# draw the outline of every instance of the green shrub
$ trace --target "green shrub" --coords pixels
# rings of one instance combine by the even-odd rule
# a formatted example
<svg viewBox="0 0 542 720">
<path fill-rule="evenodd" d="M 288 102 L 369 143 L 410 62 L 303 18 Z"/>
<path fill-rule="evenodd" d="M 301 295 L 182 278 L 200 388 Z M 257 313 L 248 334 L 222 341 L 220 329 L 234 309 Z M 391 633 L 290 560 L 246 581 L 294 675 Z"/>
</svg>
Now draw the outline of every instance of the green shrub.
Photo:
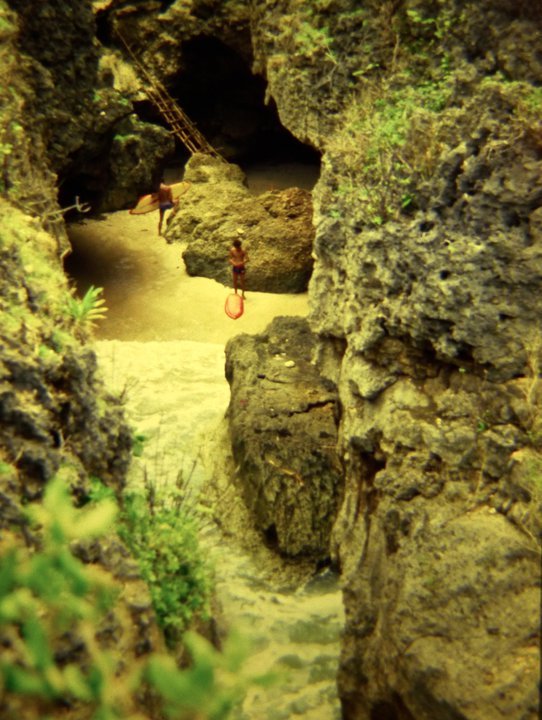
<svg viewBox="0 0 542 720">
<path fill-rule="evenodd" d="M 127 493 L 123 500 L 122 522 L 120 532 L 122 537 L 138 560 L 142 576 L 149 586 L 155 612 L 168 644 L 173 647 L 195 618 L 207 618 L 212 585 L 210 567 L 199 545 L 197 519 L 194 508 L 186 499 L 183 490 L 170 495 L 158 494 L 154 486 L 148 485 L 144 491 Z"/>
<path fill-rule="evenodd" d="M 270 676 L 256 676 L 246 671 L 247 648 L 244 642 L 234 635 L 227 639 L 220 653 L 196 633 L 188 633 L 183 640 L 192 657 L 192 666 L 181 671 L 169 655 L 153 653 L 127 666 L 124 660 L 116 661 L 97 641 L 97 632 L 104 617 L 115 609 L 116 593 L 110 576 L 98 567 L 85 565 L 70 552 L 70 542 L 96 537 L 111 529 L 117 513 L 116 505 L 99 481 L 93 480 L 93 501 L 82 509 L 74 509 L 66 482 L 58 478 L 48 484 L 42 505 L 29 507 L 28 515 L 42 536 L 40 551 L 31 551 L 15 533 L 3 532 L 0 560 L 0 635 L 2 639 L 2 653 L 0 657 L 0 712 L 30 720 L 51 720 L 70 706 L 78 705 L 77 716 L 99 720 L 142 720 L 141 707 L 142 690 L 149 689 L 154 699 L 152 716 L 183 720 L 225 720 L 239 704 L 250 686 L 270 683 Z"/>
<path fill-rule="evenodd" d="M 379 86 L 365 92 L 363 103 L 355 98 L 345 113 L 343 126 L 328 145 L 328 160 L 333 164 L 337 158 L 343 170 L 342 180 L 336 191 L 338 209 L 345 205 L 358 207 L 367 224 L 377 226 L 389 219 L 395 219 L 415 201 L 414 190 L 417 181 L 430 178 L 436 167 L 441 148 L 437 130 L 437 116 L 447 103 L 450 92 L 446 85 L 424 82 L 418 85 L 385 90 Z"/>
<path fill-rule="evenodd" d="M 109 718 L 115 718 L 114 706 L 119 699 L 118 693 L 105 692 L 105 686 L 112 683 L 112 677 L 107 680 L 104 673 L 110 662 L 108 656 L 97 648 L 93 634 L 100 620 L 112 606 L 115 596 L 109 579 L 96 569 L 86 569 L 69 551 L 69 542 L 75 538 L 86 538 L 98 535 L 110 526 L 116 512 L 114 504 L 110 502 L 81 511 L 74 511 L 65 485 L 60 479 L 49 484 L 42 506 L 29 507 L 28 514 L 34 523 L 41 527 L 43 542 L 41 551 L 33 553 L 14 541 L 4 550 L 0 562 L 0 627 L 6 648 L 0 660 L 0 674 L 6 695 L 25 696 L 28 717 L 43 717 L 57 699 L 75 700 L 90 704 Z M 56 659 L 55 649 L 65 643 L 68 633 L 73 637 L 78 636 L 85 643 L 87 659 L 84 667 L 74 662 L 62 663 Z"/>
</svg>

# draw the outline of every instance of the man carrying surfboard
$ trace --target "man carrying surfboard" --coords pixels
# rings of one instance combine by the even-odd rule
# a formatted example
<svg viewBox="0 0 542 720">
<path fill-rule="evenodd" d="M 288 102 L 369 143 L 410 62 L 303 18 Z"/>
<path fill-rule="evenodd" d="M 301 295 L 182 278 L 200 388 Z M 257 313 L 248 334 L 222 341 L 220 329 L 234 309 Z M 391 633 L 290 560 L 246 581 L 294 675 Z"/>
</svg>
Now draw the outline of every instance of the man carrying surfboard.
<svg viewBox="0 0 542 720">
<path fill-rule="evenodd" d="M 174 203 L 172 191 L 171 187 L 165 183 L 164 178 L 161 178 L 158 192 L 159 212 L 158 234 L 161 235 L 162 225 L 165 211 L 173 208 L 175 203 Z"/>
<path fill-rule="evenodd" d="M 239 239 L 235 239 L 229 253 L 229 262 L 232 266 L 234 291 L 236 295 L 238 292 L 238 284 L 240 285 L 243 299 L 245 296 L 244 280 L 245 274 L 245 263 L 249 260 L 247 252 L 242 248 L 242 244 Z"/>
</svg>

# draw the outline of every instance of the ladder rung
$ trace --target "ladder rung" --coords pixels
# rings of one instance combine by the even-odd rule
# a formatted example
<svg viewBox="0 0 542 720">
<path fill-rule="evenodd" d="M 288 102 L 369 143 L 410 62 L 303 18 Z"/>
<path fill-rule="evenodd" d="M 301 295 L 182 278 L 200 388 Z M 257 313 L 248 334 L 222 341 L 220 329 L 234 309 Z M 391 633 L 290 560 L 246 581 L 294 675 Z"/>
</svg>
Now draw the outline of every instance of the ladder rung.
<svg viewBox="0 0 542 720">
<path fill-rule="evenodd" d="M 224 160 L 218 151 L 213 148 L 197 128 L 160 83 L 154 79 L 147 69 L 142 66 L 121 33 L 117 30 L 118 35 L 128 51 L 134 63 L 148 83 L 144 89 L 147 96 L 171 127 L 170 134 L 177 136 L 191 152 L 205 152 L 219 159 Z"/>
</svg>

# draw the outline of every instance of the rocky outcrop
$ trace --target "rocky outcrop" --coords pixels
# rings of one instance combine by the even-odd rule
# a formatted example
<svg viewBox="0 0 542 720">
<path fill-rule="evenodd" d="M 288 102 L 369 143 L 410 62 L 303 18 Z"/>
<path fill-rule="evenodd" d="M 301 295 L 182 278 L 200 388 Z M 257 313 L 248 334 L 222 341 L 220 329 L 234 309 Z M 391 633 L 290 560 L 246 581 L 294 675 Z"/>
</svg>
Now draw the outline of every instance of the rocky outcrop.
<svg viewBox="0 0 542 720">
<path fill-rule="evenodd" d="M 85 496 L 88 491 L 84 484 L 89 475 L 93 475 L 117 490 L 121 491 L 130 456 L 131 436 L 122 419 L 122 411 L 111 397 L 106 404 L 100 400 L 102 388 L 96 376 L 97 366 L 93 352 L 73 338 L 78 325 L 68 308 L 69 291 L 55 256 L 55 243 L 47 233 L 39 230 L 39 224 L 13 209 L 4 201 L 0 201 L 2 207 L 3 235 L 0 256 L 3 281 L 0 291 L 2 318 L 0 329 L 2 350 L 1 441 L 6 460 L 20 472 L 19 490 L 27 501 L 40 498 L 44 486 L 66 463 L 74 470 L 72 482 L 77 495 Z"/>
<path fill-rule="evenodd" d="M 253 138 L 260 130 L 259 125 L 265 121 L 265 114 L 254 100 L 254 90 L 263 95 L 263 81 L 250 75 L 252 56 L 250 28 L 250 7 L 244 2 L 225 2 L 214 0 L 196 0 L 188 5 L 184 2 L 125 2 L 121 0 L 102 3 L 97 15 L 105 43 L 124 50 L 119 34 L 133 49 L 141 63 L 170 90 L 172 95 L 180 100 L 183 108 L 213 146 L 220 149 L 222 155 L 230 159 L 254 148 Z M 200 112 L 201 105 L 209 107 L 210 112 Z M 250 108 L 248 112 L 239 111 L 239 107 Z M 232 72 L 238 81 L 232 83 Z"/>
<path fill-rule="evenodd" d="M 326 3 L 295 15 L 293 4 L 285 1 L 272 12 L 260 5 L 254 31 L 256 65 L 265 71 L 282 120 L 293 133 L 324 149 L 321 178 L 315 190 L 316 262 L 310 285 L 310 326 L 319 335 L 319 368 L 338 385 L 341 411 L 339 443 L 343 450 L 347 486 L 333 536 L 334 553 L 343 570 L 347 621 L 339 683 L 345 719 L 374 719 L 536 717 L 539 580 L 540 493 L 536 485 L 540 448 L 540 234 L 540 98 L 537 90 L 542 68 L 532 44 L 540 31 L 539 17 L 527 3 L 416 3 Z M 350 87 L 354 92 L 353 103 L 346 101 Z M 349 27 L 352 44 L 341 33 Z"/>
<path fill-rule="evenodd" d="M 0 462 L 0 527 L 2 531 L 1 551 L 3 555 L 15 547 L 40 548 L 40 530 L 28 527 L 27 509 L 41 502 L 47 483 L 55 477 L 63 477 L 77 506 L 88 503 L 91 492 L 91 478 L 97 478 L 120 496 L 131 454 L 131 431 L 125 423 L 119 402 L 107 394 L 98 376 L 96 358 L 93 352 L 73 336 L 84 331 L 69 310 L 69 291 L 59 265 L 56 240 L 41 228 L 39 220 L 30 218 L 0 199 L 0 212 L 3 223 L 0 247 Z M 71 550 L 84 562 L 95 567 L 118 593 L 117 604 L 96 629 L 102 647 L 114 652 L 119 672 L 130 657 L 134 663 L 142 654 L 162 649 L 163 641 L 157 626 L 148 589 L 141 580 L 138 567 L 122 542 L 111 532 L 99 541 L 81 542 Z M 65 632 L 55 650 L 60 664 L 82 662 L 83 643 L 76 633 Z M 18 693 L 4 692 L 0 706 L 2 717 L 25 717 L 29 707 Z M 8 642 L 4 623 L 2 639 L 13 662 L 18 656 L 16 647 Z M 80 709 L 71 717 L 90 718 L 91 708 L 85 713 Z"/>
<path fill-rule="evenodd" d="M 521 117 L 523 96 L 506 91 L 506 86 L 488 82 L 472 100 L 462 100 L 462 109 L 453 108 L 454 127 L 443 110 L 441 152 L 434 160 L 434 176 L 412 191 L 419 209 L 402 218 L 397 216 L 380 229 L 370 229 L 371 214 L 331 198 L 329 188 L 342 180 L 337 178 L 337 169 L 328 164 L 318 192 L 318 219 L 320 229 L 316 246 L 319 259 L 314 286 L 317 310 L 313 318 L 314 325 L 322 334 L 347 335 L 356 348 L 369 351 L 383 336 L 406 337 L 412 345 L 430 348 L 437 359 L 486 368 L 488 378 L 499 380 L 523 373 L 527 364 L 528 346 L 542 308 L 537 298 L 542 276 L 542 240 L 539 221 L 542 193 L 538 180 L 542 167 L 533 133 L 535 118 Z M 505 126 L 496 120 L 503 111 L 517 117 Z M 348 312 L 338 316 L 335 312 L 337 297 Z M 345 267 L 344 277 L 329 273 L 331 267 Z M 344 220 L 330 216 L 332 201 Z M 356 225 L 344 230 L 347 214 Z"/>
<path fill-rule="evenodd" d="M 229 421 L 233 454 L 237 467 L 237 479 L 248 507 L 252 512 L 256 526 L 281 553 L 290 556 L 310 556 L 322 560 L 328 559 L 330 533 L 342 488 L 342 467 L 336 452 L 336 394 L 333 384 L 320 378 L 310 359 L 315 340 L 305 320 L 298 318 L 276 318 L 260 336 L 239 335 L 226 346 L 226 375 L 231 388 L 231 399 L 227 414 Z"/>
<path fill-rule="evenodd" d="M 311 256 L 314 231 L 312 224 L 312 206 L 310 193 L 297 187 L 279 191 L 271 191 L 255 197 L 245 188 L 243 172 L 237 167 L 203 155 L 194 155 L 188 163 L 184 178 L 191 183 L 189 191 L 181 198 L 178 209 L 169 220 L 165 236 L 168 242 L 186 242 L 188 247 L 182 252 L 188 275 L 212 278 L 228 286 L 232 283 L 231 267 L 228 262 L 228 254 L 234 240 L 239 238 L 248 254 L 246 288 L 250 291 L 296 293 L 305 291 L 311 274 L 313 261 Z"/>
<path fill-rule="evenodd" d="M 90 2 L 52 2 L 33 7 L 18 0 L 11 0 L 10 5 L 16 13 L 5 27 L 13 27 L 17 48 L 6 54 L 8 63 L 16 63 L 21 82 L 12 87 L 11 100 L 20 106 L 24 103 L 25 113 L 18 113 L 17 126 L 2 122 L 7 140 L 17 144 L 32 139 L 34 162 L 17 193 L 28 195 L 31 203 L 42 202 L 46 190 L 42 177 L 43 172 L 56 173 L 60 179 L 60 200 L 63 205 L 70 205 L 78 195 L 96 211 L 117 209 L 133 204 L 139 195 L 149 192 L 157 175 L 157 167 L 173 150 L 174 144 L 167 130 L 158 126 L 141 123 L 133 113 L 132 101 L 140 91 L 136 85 L 129 93 L 125 85 L 122 93 L 115 89 L 115 73 L 100 66 L 101 47 L 96 38 L 95 20 Z M 24 128 L 24 136 L 14 133 L 16 127 Z M 13 158 L 7 157 L 8 165 L 14 165 Z M 10 166 L 10 176 L 14 176 L 15 168 Z"/>
<path fill-rule="evenodd" d="M 348 349 L 341 370 L 340 396 L 344 409 L 341 424 L 346 476 L 345 498 L 334 531 L 334 546 L 344 579 L 347 616 L 340 680 L 345 717 L 363 718 L 387 712 L 393 717 L 421 717 L 440 717 L 445 707 L 467 718 L 507 717 L 520 704 L 526 717 L 534 717 L 538 636 L 540 497 L 536 479 L 537 451 L 519 450 L 526 440 L 519 416 L 532 380 L 498 385 L 467 369 L 425 364 L 421 353 L 408 354 L 401 342 L 383 341 L 370 361 Z M 483 682 L 472 684 L 472 677 L 483 672 Z M 505 658 L 497 670 L 491 658 Z"/>
<path fill-rule="evenodd" d="M 2 229 L 0 244 L 0 505 L 1 548 L 3 560 L 17 547 L 23 556 L 40 548 L 41 528 L 29 527 L 27 509 L 40 505 L 48 481 L 61 476 L 70 489 L 74 503 L 79 506 L 89 502 L 92 478 L 97 478 L 117 494 L 122 490 L 131 454 L 131 431 L 125 422 L 119 401 L 107 395 L 98 374 L 96 357 L 85 342 L 89 336 L 83 315 L 74 312 L 73 298 L 59 258 L 68 248 L 51 168 L 63 153 L 54 149 L 58 117 L 32 116 L 34 82 L 47 82 L 50 93 L 61 92 L 48 72 L 18 52 L 17 40 L 28 50 L 30 26 L 35 34 L 35 49 L 52 67 L 63 51 L 46 43 L 63 31 L 61 25 L 48 35 L 47 22 L 58 17 L 54 8 L 42 5 L 20 18 L 0 1 L 0 74 L 6 91 L 0 114 L 0 155 L 2 162 L 0 210 Z M 157 625 L 148 589 L 141 579 L 137 564 L 112 530 L 99 541 L 81 542 L 70 549 L 117 593 L 117 603 L 94 629 L 100 647 L 110 652 L 122 683 L 126 672 L 144 653 L 163 649 L 163 640 Z M 5 683 L 0 706 L 2 718 L 39 717 L 57 712 L 79 720 L 90 717 L 93 708 L 69 707 L 69 699 L 34 702 Z M 41 658 L 53 651 L 60 666 L 86 664 L 84 643 L 75 628 L 57 634 L 48 649 L 49 636 L 40 640 Z M 6 663 L 23 668 L 33 663 L 20 638 L 3 619 L 2 638 Z M 69 14 L 74 8 L 65 3 L 55 9 L 68 14 L 75 27 L 66 33 L 66 43 L 79 28 L 86 17 L 84 7 L 79 18 Z M 46 93 L 40 112 L 54 114 L 61 100 L 48 106 Z M 28 611 L 42 614 L 28 587 Z M 74 128 L 65 127 L 67 145 L 79 134 Z M 64 70 L 69 77 L 72 60 L 64 59 Z M 83 47 L 80 62 L 84 65 L 87 50 Z M 77 593 L 84 596 L 80 578 Z M 71 96 L 65 98 L 66 108 L 71 106 Z M 18 23 L 27 23 L 20 33 Z"/>
<path fill-rule="evenodd" d="M 163 165 L 164 159 L 172 154 L 174 147 L 174 142 L 171 136 L 165 129 L 153 124 L 141 122 L 133 112 L 109 126 L 105 134 L 89 153 L 90 144 L 73 160 L 73 167 L 77 169 L 78 176 L 84 174 L 87 197 L 96 198 L 94 209 L 106 212 L 134 206 L 139 196 L 147 194 L 155 190 L 158 180 L 156 169 Z M 104 173 L 103 158 L 104 152 L 99 147 L 99 142 L 106 142 L 109 161 Z"/>
</svg>

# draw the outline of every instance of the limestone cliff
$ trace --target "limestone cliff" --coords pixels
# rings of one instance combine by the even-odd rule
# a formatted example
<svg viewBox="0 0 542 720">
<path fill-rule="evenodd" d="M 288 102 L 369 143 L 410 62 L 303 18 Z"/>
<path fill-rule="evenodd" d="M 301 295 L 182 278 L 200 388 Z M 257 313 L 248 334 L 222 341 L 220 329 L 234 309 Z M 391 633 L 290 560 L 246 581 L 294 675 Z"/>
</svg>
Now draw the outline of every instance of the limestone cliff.
<svg viewBox="0 0 542 720">
<path fill-rule="evenodd" d="M 131 3 L 120 0 L 95 4 L 101 37 L 115 61 L 101 76 L 89 4 L 75 15 L 75 3 L 43 2 L 37 15 L 22 0 L 10 0 L 16 15 L 2 3 L 3 71 L 25 82 L 9 84 L 2 110 L 2 194 L 37 219 L 20 221 L 37 238 L 54 220 L 55 172 L 70 178 L 72 187 L 98 185 L 126 174 L 101 161 L 114 146 L 126 150 L 126 167 L 141 160 L 139 119 L 121 134 L 134 137 L 113 141 L 116 121 L 129 123 L 137 90 L 118 91 L 119 48 L 113 36 L 118 28 L 162 81 L 173 81 L 183 65 L 182 42 L 210 36 L 235 49 L 267 81 L 267 99 L 275 101 L 281 121 L 297 138 L 323 152 L 321 177 L 314 194 L 315 264 L 309 291 L 320 372 L 338 386 L 340 414 L 338 448 L 345 470 L 345 492 L 332 535 L 332 551 L 343 572 L 346 626 L 339 683 L 345 719 L 352 720 L 486 720 L 537 717 L 540 626 L 541 388 L 540 384 L 542 244 L 541 19 L 537 5 L 526 1 L 381 0 L 266 0 L 256 3 L 209 0 Z M 35 367 L 52 362 L 52 378 L 62 376 L 55 344 L 31 323 L 18 324 L 19 341 L 29 354 L 16 381 L 28 385 L 11 417 L 36 419 L 37 437 L 13 438 L 7 463 L 15 463 L 19 446 L 63 448 L 62 437 L 54 434 L 47 392 L 31 395 Z M 23 285 L 18 259 L 3 283 L 11 307 L 30 309 L 30 318 L 43 316 L 39 291 Z M 109 463 L 82 449 L 76 463 L 99 463 L 111 472 Z M 125 201 L 131 190 L 112 188 L 111 207 Z M 64 42 L 81 47 L 72 63 Z M 34 452 L 29 468 L 48 468 Z M 45 194 L 26 193 L 30 178 Z M 17 244 L 9 242 L 8 254 L 18 256 Z M 62 247 L 62 226 L 54 235 Z M 139 182 L 154 171 L 147 165 Z M 31 124 L 23 108 L 37 116 Z"/>
<path fill-rule="evenodd" d="M 311 325 L 319 336 L 321 370 L 338 383 L 342 410 L 339 440 L 346 469 L 346 494 L 334 531 L 334 551 L 344 573 L 347 620 L 340 684 L 345 718 L 535 718 L 537 705 L 540 583 L 540 364 L 542 152 L 539 86 L 542 68 L 535 46 L 541 34 L 540 15 L 526 3 L 397 2 L 360 4 L 330 0 L 309 6 L 286 2 L 262 5 L 254 39 L 259 68 L 264 68 L 284 122 L 297 134 L 324 148 L 322 175 L 314 195 L 317 259 L 310 287 Z"/>
<path fill-rule="evenodd" d="M 22 0 L 10 0 L 7 4 L 13 11 L 5 32 L 11 27 L 11 49 L 3 48 L 9 65 L 2 70 L 6 83 L 6 100 L 20 108 L 19 125 L 33 144 L 32 163 L 21 182 L 32 203 L 44 193 L 41 167 L 45 162 L 48 173 L 55 173 L 57 186 L 51 196 L 65 205 L 73 204 L 75 194 L 93 205 L 94 210 L 114 209 L 133 204 L 138 195 L 148 192 L 156 178 L 156 164 L 173 151 L 173 143 L 166 130 L 158 126 L 141 123 L 133 110 L 133 100 L 138 96 L 139 82 L 133 73 L 122 93 L 115 88 L 117 74 L 121 72 L 107 55 L 96 38 L 96 24 L 91 2 L 52 1 L 36 5 Z M 13 135 L 17 127 L 3 122 L 5 142 L 18 146 L 20 138 Z M 7 163 L 13 184 L 16 163 L 8 156 Z M 14 84 L 13 72 L 21 79 Z"/>
<path fill-rule="evenodd" d="M 81 315 L 73 311 L 74 301 L 60 259 L 66 248 L 66 236 L 61 215 L 58 211 L 51 156 L 47 152 L 46 132 L 39 122 L 34 127 L 28 114 L 32 93 L 28 60 L 17 48 L 19 18 L 0 2 L 0 72 L 5 90 L 0 111 L 0 156 L 2 160 L 0 211 L 0 394 L 0 543 L 3 556 L 15 547 L 37 549 L 40 545 L 40 529 L 29 529 L 26 508 L 41 503 L 47 481 L 60 475 L 69 487 L 75 504 L 81 506 L 89 501 L 92 477 L 97 479 L 120 495 L 131 454 L 131 435 L 118 401 L 107 394 L 98 373 L 96 357 L 88 345 L 88 328 Z M 99 567 L 118 592 L 118 604 L 96 630 L 103 646 L 118 653 L 113 661 L 122 676 L 122 664 L 161 644 L 148 591 L 134 562 L 112 528 L 103 540 L 73 549 L 87 563 Z M 41 717 L 59 710 L 59 702 L 43 703 L 35 716 L 35 704 L 3 687 L 0 712 L 4 718 Z M 75 632 L 65 631 L 56 652 L 59 663 L 81 662 L 84 645 Z M 28 661 L 17 635 L 9 635 L 3 613 L 2 638 L 5 659 L 23 666 Z M 68 717 L 89 718 L 92 710 L 68 709 L 68 701 L 62 701 L 62 713 Z"/>
</svg>

